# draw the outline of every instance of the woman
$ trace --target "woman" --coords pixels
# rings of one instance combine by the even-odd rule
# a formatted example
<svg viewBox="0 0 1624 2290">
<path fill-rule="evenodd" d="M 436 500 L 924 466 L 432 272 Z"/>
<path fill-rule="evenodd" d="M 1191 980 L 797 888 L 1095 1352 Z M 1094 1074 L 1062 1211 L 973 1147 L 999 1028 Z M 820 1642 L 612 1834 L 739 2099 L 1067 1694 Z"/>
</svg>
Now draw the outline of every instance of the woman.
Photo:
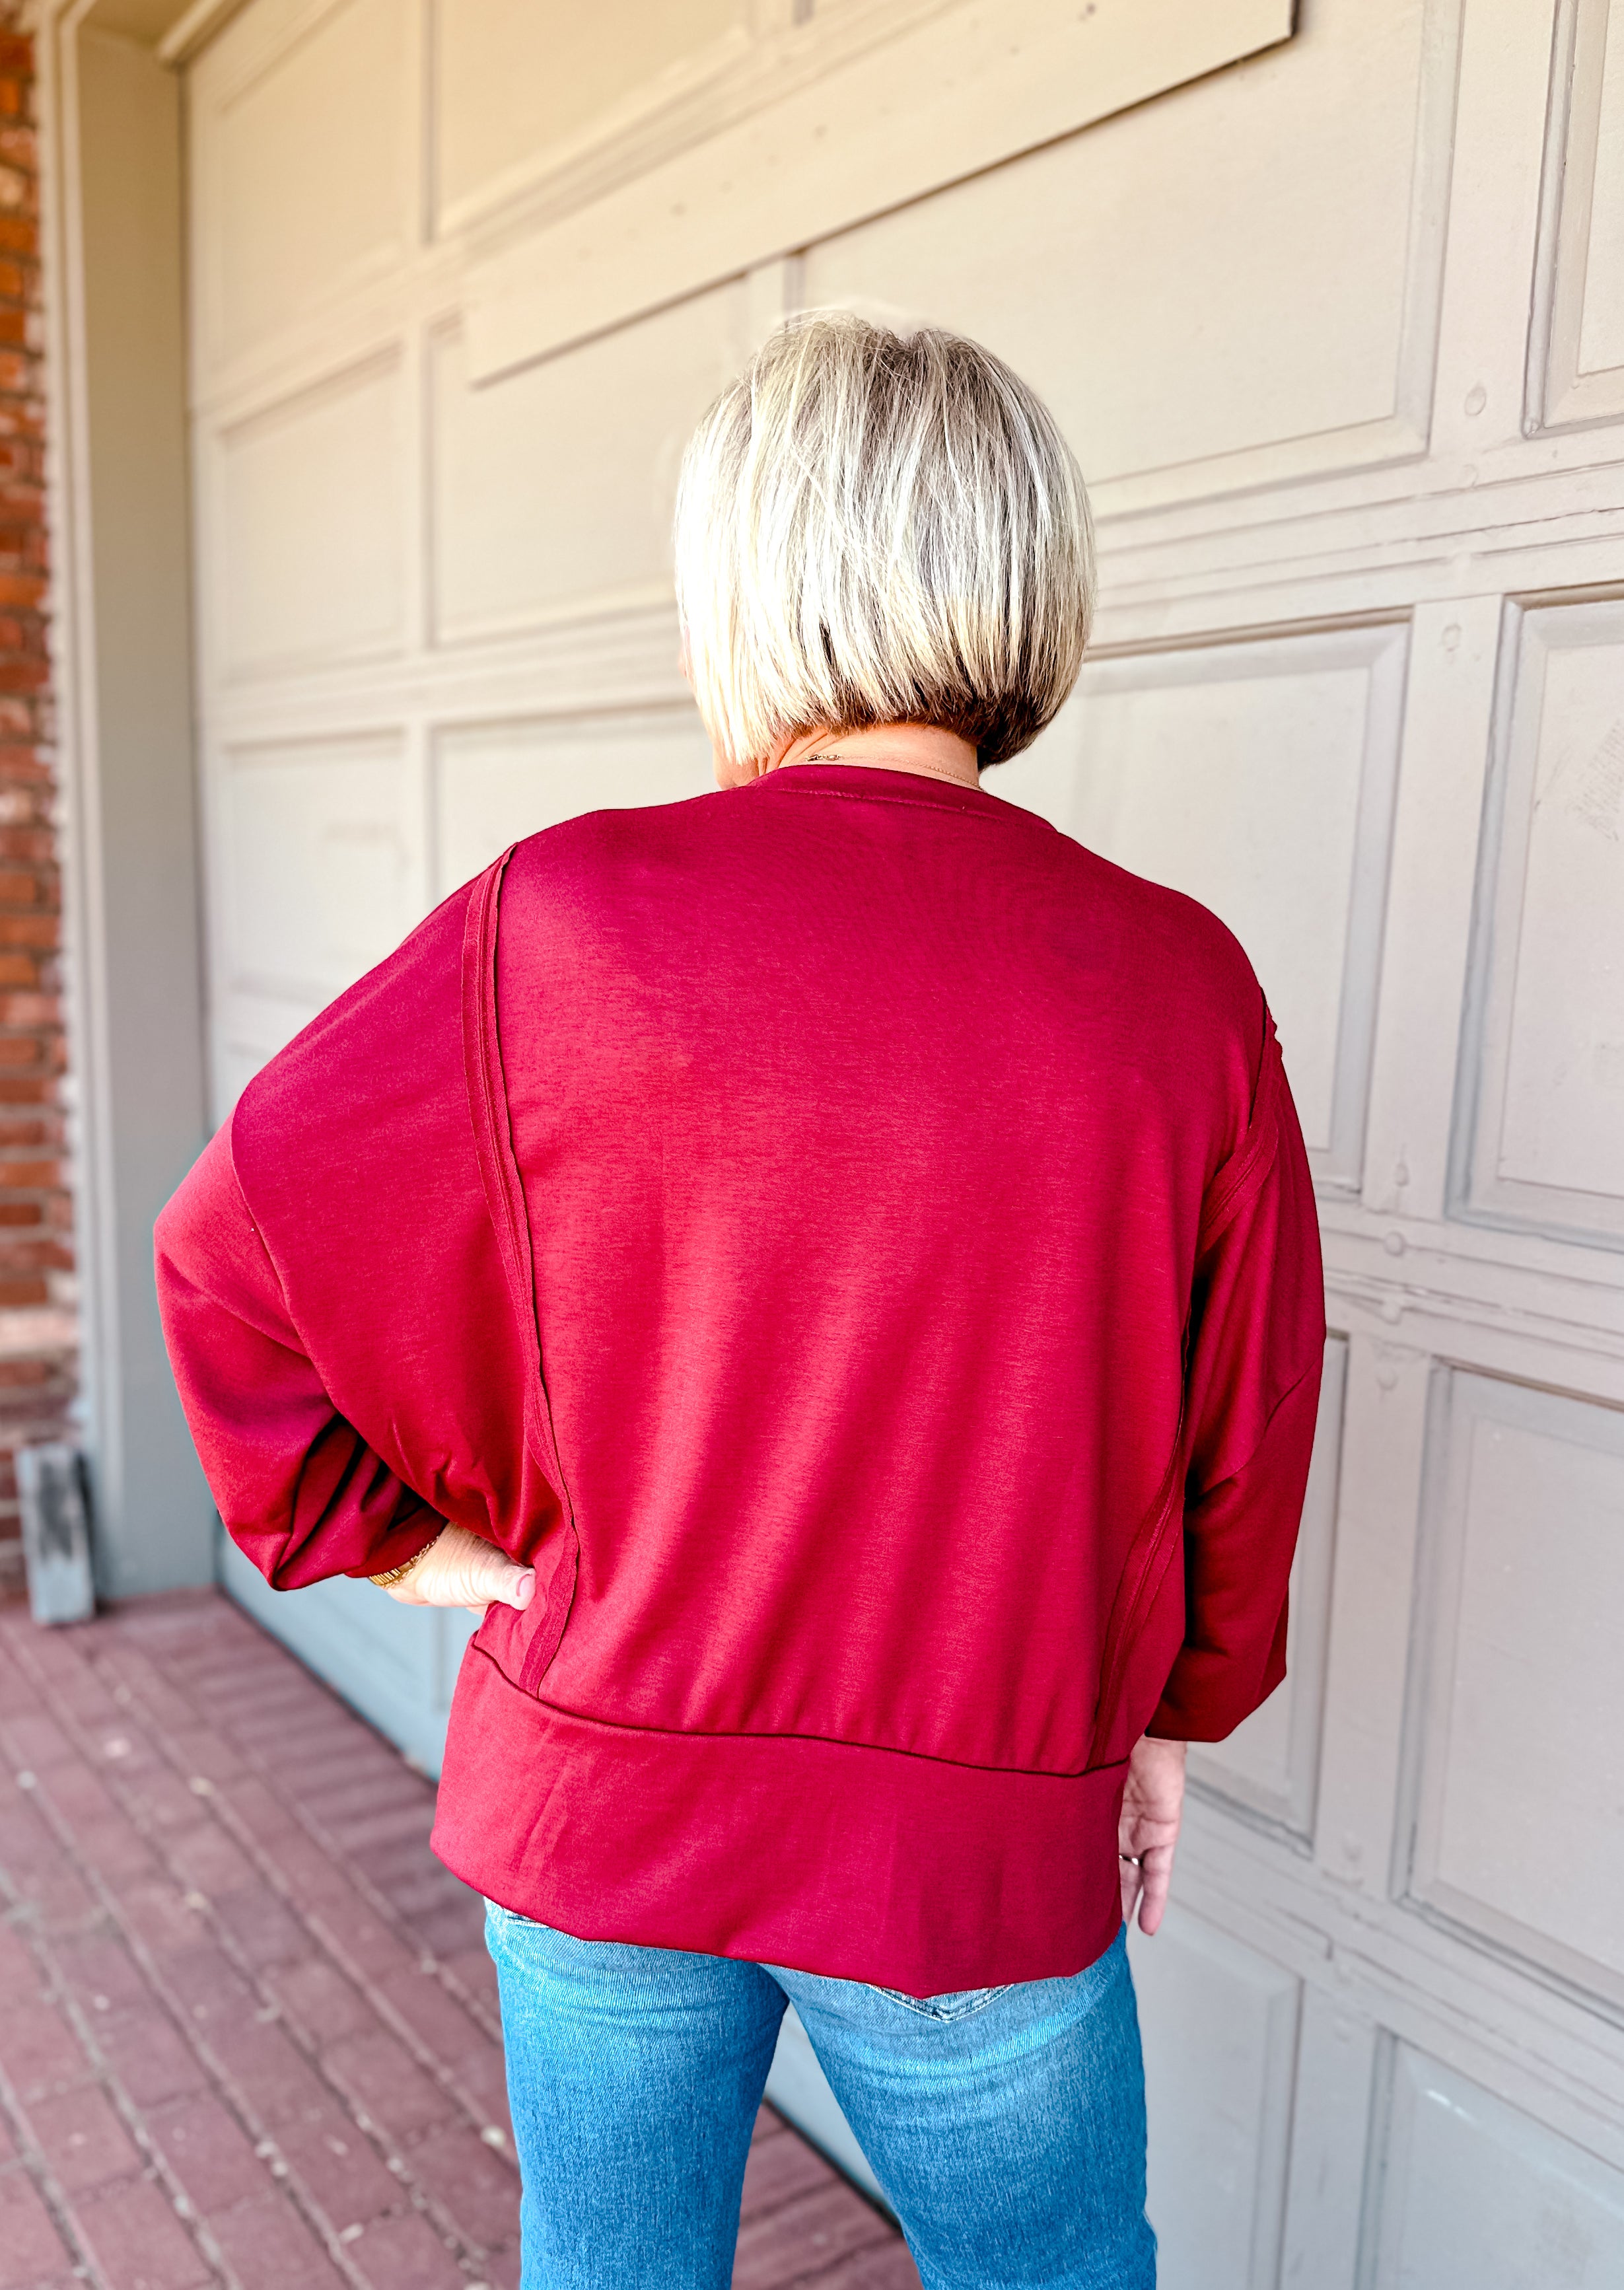
<svg viewBox="0 0 1624 2290">
<path fill-rule="evenodd" d="M 484 1609 L 458 1683 L 435 1838 L 443 1859 L 488 1898 L 523 2174 L 526 2286 L 726 2284 L 747 2146 L 786 1999 L 793 1999 L 931 2285 L 1149 2285 L 1141 2071 L 1123 1916 L 1160 1920 L 1179 1820 L 1185 1742 L 1230 1731 L 1283 1676 L 1287 1578 L 1312 1437 L 1324 1325 L 1316 1231 L 1303 1151 L 1262 996 L 1236 941 L 1198 905 L 1115 869 L 978 783 L 1049 722 L 1074 685 L 1088 627 L 1092 570 L 1083 483 L 1052 420 L 1029 388 L 972 342 L 818 316 L 777 335 L 702 423 L 684 461 L 676 540 L 685 665 L 717 752 L 717 795 L 577 820 L 518 845 L 318 1020 L 255 1079 L 160 1221 L 158 1275 L 179 1384 L 226 1525 L 276 1587 L 367 1574 L 405 1601 Z"/>
</svg>

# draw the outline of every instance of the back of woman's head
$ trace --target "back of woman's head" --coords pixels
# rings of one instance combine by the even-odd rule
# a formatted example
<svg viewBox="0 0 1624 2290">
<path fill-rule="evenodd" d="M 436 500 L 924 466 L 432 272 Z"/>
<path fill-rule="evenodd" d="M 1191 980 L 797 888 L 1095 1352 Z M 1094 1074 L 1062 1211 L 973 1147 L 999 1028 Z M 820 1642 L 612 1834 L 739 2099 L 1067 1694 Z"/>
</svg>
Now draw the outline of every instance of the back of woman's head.
<svg viewBox="0 0 1624 2290">
<path fill-rule="evenodd" d="M 1047 407 L 1005 364 L 968 339 L 928 327 L 904 335 L 845 312 L 808 314 L 778 331 L 701 421 L 684 455 L 676 513 L 676 584 L 690 677 L 706 725 L 726 755 L 739 763 L 764 758 L 785 735 L 900 721 L 940 725 L 974 743 L 983 766 L 1019 753 L 1055 714 L 1075 683 L 1087 635 L 1093 592 L 1092 536 L 1082 476 Z"/>
</svg>

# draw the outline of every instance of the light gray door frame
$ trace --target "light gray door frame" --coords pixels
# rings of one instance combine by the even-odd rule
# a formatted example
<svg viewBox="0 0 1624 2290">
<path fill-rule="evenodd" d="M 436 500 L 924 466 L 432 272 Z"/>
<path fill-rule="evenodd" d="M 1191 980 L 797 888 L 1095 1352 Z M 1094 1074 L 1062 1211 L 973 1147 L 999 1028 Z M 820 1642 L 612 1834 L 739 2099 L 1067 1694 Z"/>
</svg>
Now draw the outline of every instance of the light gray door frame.
<svg viewBox="0 0 1624 2290">
<path fill-rule="evenodd" d="M 47 0 L 34 17 L 41 116 L 42 242 L 47 310 L 54 666 L 60 711 L 60 781 L 77 1256 L 82 1277 L 82 1436 L 91 1466 L 98 1589 L 113 1597 L 209 1581 L 213 1574 L 212 1507 L 178 1404 L 162 1343 L 151 1274 L 152 1221 L 206 1138 L 189 616 L 180 84 L 130 24 L 157 38 L 180 7 L 119 8 L 116 32 L 97 0 Z"/>
</svg>

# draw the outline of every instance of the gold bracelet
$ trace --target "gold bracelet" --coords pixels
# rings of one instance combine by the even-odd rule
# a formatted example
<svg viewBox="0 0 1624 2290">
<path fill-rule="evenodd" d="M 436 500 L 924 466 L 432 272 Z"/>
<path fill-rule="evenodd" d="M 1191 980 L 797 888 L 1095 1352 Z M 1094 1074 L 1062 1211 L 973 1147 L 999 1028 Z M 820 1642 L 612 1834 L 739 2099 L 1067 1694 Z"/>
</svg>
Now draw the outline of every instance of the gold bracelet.
<svg viewBox="0 0 1624 2290">
<path fill-rule="evenodd" d="M 404 1563 L 382 1573 L 370 1575 L 367 1579 L 377 1587 L 387 1589 L 397 1583 L 412 1571 L 433 1545 L 432 1541 L 421 1549 Z"/>
</svg>

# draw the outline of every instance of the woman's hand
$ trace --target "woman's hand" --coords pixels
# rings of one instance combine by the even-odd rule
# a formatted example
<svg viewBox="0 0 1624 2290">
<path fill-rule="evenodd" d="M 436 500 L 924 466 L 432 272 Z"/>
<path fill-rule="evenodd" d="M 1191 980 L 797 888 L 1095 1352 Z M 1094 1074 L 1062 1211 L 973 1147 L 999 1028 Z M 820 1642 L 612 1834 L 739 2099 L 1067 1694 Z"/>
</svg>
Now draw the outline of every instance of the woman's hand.
<svg viewBox="0 0 1624 2290">
<path fill-rule="evenodd" d="M 482 1616 L 490 1603 L 501 1603 L 523 1611 L 531 1603 L 535 1589 L 534 1568 L 520 1565 L 491 1542 L 465 1528 L 449 1524 L 402 1579 L 388 1588 L 388 1595 L 400 1603 L 419 1606 L 462 1607 Z"/>
<path fill-rule="evenodd" d="M 1131 1925 L 1137 1904 L 1140 1928 L 1148 1936 L 1158 1930 L 1168 1899 L 1174 1850 L 1180 1828 L 1185 1782 L 1187 1743 L 1142 1737 L 1131 1755 L 1119 1826 L 1119 1870 L 1124 1921 Z"/>
</svg>

